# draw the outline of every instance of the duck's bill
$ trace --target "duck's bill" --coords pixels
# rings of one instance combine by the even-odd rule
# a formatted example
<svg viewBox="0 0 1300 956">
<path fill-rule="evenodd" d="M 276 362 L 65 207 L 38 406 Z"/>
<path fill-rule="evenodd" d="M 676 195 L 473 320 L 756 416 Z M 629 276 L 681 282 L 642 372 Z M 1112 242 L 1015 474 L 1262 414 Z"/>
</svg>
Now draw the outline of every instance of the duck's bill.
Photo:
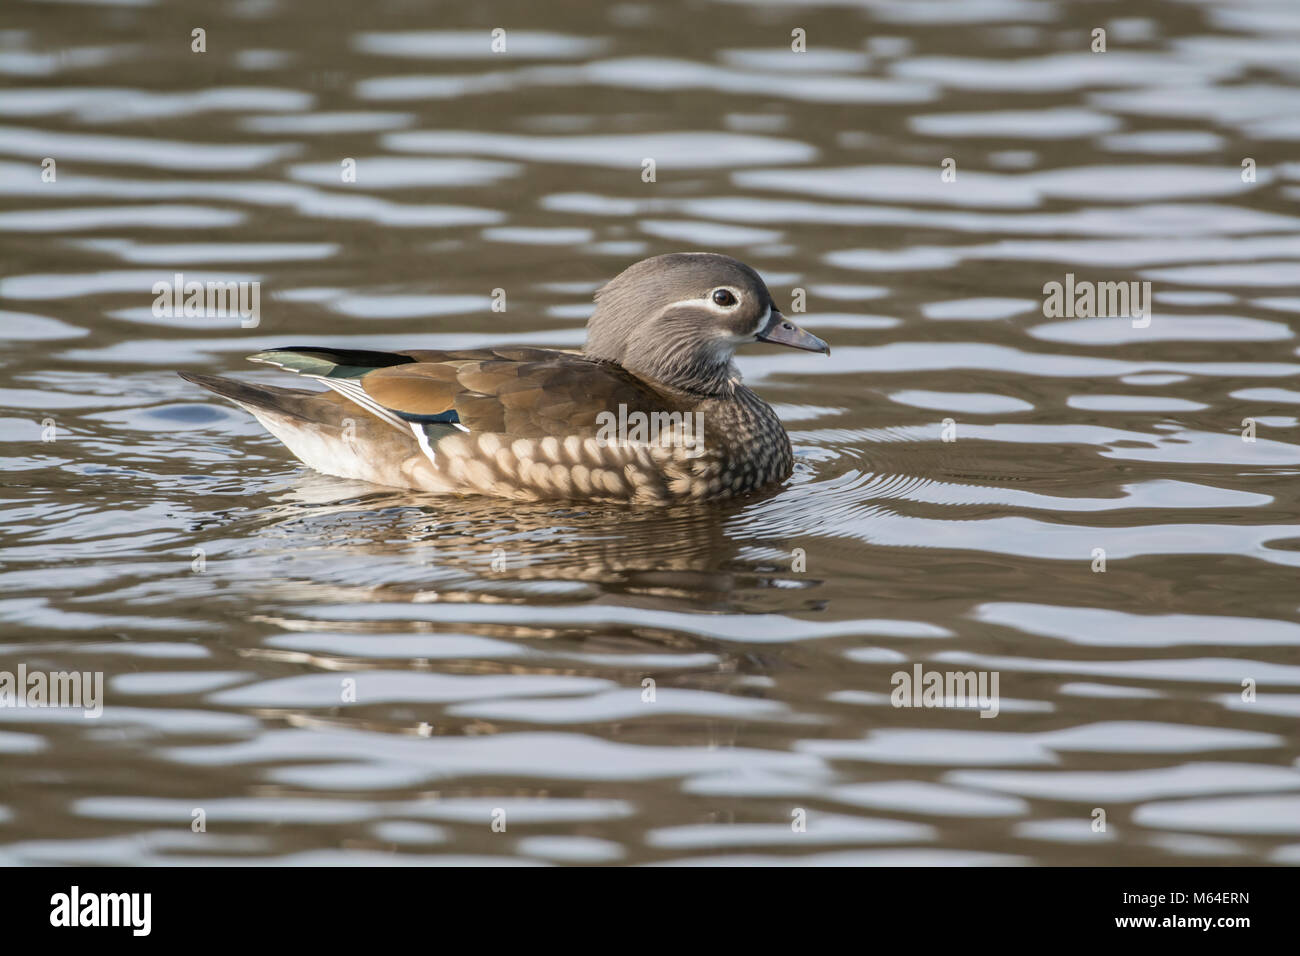
<svg viewBox="0 0 1300 956">
<path fill-rule="evenodd" d="M 826 342 L 796 325 L 774 308 L 770 320 L 756 335 L 756 340 L 803 350 L 830 354 L 830 347 Z"/>
</svg>

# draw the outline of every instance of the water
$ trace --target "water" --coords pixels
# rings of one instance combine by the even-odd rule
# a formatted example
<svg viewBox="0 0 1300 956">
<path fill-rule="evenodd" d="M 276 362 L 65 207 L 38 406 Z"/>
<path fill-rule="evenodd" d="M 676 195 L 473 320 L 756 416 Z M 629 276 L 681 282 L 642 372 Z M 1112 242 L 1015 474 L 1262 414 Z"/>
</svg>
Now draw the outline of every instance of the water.
<svg viewBox="0 0 1300 956">
<path fill-rule="evenodd" d="M 508 1 L 477 7 L 188 2 L 8 3 L 0 33 L 0 329 L 4 492 L 0 499 L 0 669 L 103 671 L 104 713 L 0 708 L 0 860 L 5 863 L 706 862 L 1113 864 L 1300 862 L 1300 618 L 1296 604 L 1300 282 L 1300 18 L 1290 2 L 692 2 L 546 8 Z M 267 345 L 451 347 L 508 343 L 577 346 L 595 287 L 639 257 L 691 247 L 730 253 L 762 270 L 782 305 L 806 290 L 804 325 L 833 344 L 832 357 L 748 349 L 741 369 L 787 422 L 800 463 L 787 487 L 738 504 L 653 511 L 427 498 L 310 474 L 244 413 L 176 378 L 177 368 L 283 381 L 241 360 Z M 262 283 L 261 321 L 153 316 L 151 286 L 174 275 Z M 1154 321 L 1044 317 L 1043 286 L 1066 277 L 1153 283 Z M 999 712 L 890 706 L 893 674 L 924 670 L 997 672 Z M 507 53 L 490 52 L 492 28 L 507 28 Z M 1096 26 L 1107 28 L 1108 53 L 1089 52 Z M 190 52 L 193 28 L 205 28 L 207 53 Z M 793 29 L 806 30 L 807 53 L 790 52 Z"/>
</svg>

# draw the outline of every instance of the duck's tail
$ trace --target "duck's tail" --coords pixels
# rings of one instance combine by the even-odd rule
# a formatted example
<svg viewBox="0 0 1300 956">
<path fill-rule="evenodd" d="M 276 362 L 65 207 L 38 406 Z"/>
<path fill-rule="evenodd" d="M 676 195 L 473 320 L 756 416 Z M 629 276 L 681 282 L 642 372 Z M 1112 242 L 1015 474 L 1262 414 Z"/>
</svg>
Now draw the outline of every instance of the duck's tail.
<svg viewBox="0 0 1300 956">
<path fill-rule="evenodd" d="M 224 377 L 180 371 L 178 375 L 184 380 L 200 386 L 234 402 L 255 415 L 261 412 L 293 417 L 322 424 L 330 424 L 332 408 L 322 405 L 318 400 L 330 394 L 300 389 L 291 389 L 274 386 L 256 385 Z"/>
<path fill-rule="evenodd" d="M 330 475 L 401 487 L 411 487 L 411 476 L 403 471 L 418 467 L 425 459 L 412 432 L 403 432 L 332 391 L 322 392 L 253 384 L 223 377 L 179 371 L 180 377 L 232 401 L 252 414 L 269 432 L 280 440 L 303 464 Z"/>
</svg>

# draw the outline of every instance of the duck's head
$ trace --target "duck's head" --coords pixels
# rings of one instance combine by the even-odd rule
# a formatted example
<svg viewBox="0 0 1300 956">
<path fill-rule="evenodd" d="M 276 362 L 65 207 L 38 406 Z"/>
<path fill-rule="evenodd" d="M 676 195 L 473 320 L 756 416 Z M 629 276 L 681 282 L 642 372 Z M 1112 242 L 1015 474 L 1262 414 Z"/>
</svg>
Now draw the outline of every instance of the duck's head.
<svg viewBox="0 0 1300 956">
<path fill-rule="evenodd" d="M 738 379 L 732 361 L 737 346 L 760 341 L 829 354 L 829 345 L 782 316 L 762 278 L 752 268 L 730 257 L 708 253 L 676 253 L 645 259 L 628 268 L 595 293 L 597 306 L 588 323 L 584 353 L 591 358 L 614 362 L 634 373 L 674 387 L 701 394 L 723 394 Z"/>
</svg>

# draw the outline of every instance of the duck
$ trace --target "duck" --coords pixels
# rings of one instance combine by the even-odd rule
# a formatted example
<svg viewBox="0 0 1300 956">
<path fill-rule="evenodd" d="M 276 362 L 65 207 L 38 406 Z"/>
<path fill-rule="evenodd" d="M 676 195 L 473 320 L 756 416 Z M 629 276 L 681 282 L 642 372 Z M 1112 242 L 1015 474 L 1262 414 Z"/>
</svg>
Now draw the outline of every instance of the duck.
<svg viewBox="0 0 1300 956">
<path fill-rule="evenodd" d="M 829 345 L 783 315 L 760 274 L 746 264 L 720 253 L 690 252 L 653 256 L 630 266 L 598 290 L 581 351 L 522 347 L 434 350 L 378 351 L 310 346 L 276 348 L 251 355 L 248 359 L 314 380 L 326 390 L 286 388 L 191 372 L 178 374 L 247 410 L 303 464 L 325 474 L 420 492 L 487 496 L 523 501 L 568 500 L 646 504 L 733 499 L 782 483 L 793 473 L 793 454 L 788 436 L 773 408 L 743 384 L 733 356 L 741 345 L 765 343 L 829 355 Z"/>
</svg>

